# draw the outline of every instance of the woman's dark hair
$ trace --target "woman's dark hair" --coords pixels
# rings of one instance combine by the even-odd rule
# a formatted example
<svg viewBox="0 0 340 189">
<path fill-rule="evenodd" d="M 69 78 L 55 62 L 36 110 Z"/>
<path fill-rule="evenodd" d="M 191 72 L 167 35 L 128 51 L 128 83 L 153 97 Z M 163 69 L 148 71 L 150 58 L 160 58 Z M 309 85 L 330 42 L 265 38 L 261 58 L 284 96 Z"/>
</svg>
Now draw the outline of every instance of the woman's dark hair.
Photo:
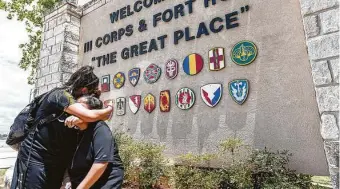
<svg viewBox="0 0 340 189">
<path fill-rule="evenodd" d="M 84 96 L 80 98 L 84 98 L 85 102 L 85 104 L 87 104 L 90 110 L 98 109 L 102 109 L 103 108 L 103 104 L 102 101 L 97 98 L 96 98 L 92 96 Z"/>
<path fill-rule="evenodd" d="M 79 90 L 85 87 L 88 89 L 89 94 L 93 94 L 97 88 L 99 84 L 99 80 L 97 76 L 95 75 L 93 71 L 95 69 L 91 66 L 83 66 L 74 73 L 73 73 L 69 79 L 64 85 L 64 87 L 68 89 L 74 97 L 80 97 L 78 96 L 82 94 L 76 94 Z"/>
</svg>

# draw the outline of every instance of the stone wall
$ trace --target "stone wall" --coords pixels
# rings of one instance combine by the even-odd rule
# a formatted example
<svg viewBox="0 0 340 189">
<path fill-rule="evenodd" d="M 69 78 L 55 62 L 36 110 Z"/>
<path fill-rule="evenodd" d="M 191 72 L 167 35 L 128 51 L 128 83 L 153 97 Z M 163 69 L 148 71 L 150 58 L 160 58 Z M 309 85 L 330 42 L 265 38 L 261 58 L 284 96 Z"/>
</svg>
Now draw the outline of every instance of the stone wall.
<svg viewBox="0 0 340 189">
<path fill-rule="evenodd" d="M 339 188 L 339 0 L 300 0 L 304 25 L 309 57 L 312 69 L 312 73 L 316 94 L 321 123 L 320 131 L 324 141 L 324 146 L 332 182 L 333 188 Z"/>
<path fill-rule="evenodd" d="M 77 10 L 77 7 L 71 3 L 63 2 L 50 11 L 46 12 L 44 19 L 44 23 L 42 39 L 42 48 L 40 52 L 40 58 L 37 70 L 37 82 L 36 84 L 37 94 L 41 94 L 61 85 L 65 81 L 66 81 L 73 71 L 77 68 L 78 58 L 79 32 L 81 11 Z"/>
</svg>

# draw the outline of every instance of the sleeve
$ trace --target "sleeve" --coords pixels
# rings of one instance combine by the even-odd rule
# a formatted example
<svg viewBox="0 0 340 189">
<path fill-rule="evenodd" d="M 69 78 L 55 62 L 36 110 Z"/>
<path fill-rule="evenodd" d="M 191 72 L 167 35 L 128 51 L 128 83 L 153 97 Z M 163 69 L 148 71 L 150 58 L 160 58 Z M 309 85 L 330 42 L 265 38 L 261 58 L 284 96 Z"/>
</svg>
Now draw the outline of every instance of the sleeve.
<svg viewBox="0 0 340 189">
<path fill-rule="evenodd" d="M 113 143 L 113 137 L 111 131 L 107 125 L 103 122 L 98 122 L 94 132 L 93 139 L 93 143 L 94 163 L 96 163 L 113 162 L 114 158 Z"/>
<path fill-rule="evenodd" d="M 54 105 L 55 106 L 60 110 L 64 111 L 67 107 L 75 103 L 75 100 L 73 96 L 68 92 L 64 90 L 57 90 L 53 92 L 48 96 L 48 99 L 47 99 L 49 103 Z"/>
</svg>

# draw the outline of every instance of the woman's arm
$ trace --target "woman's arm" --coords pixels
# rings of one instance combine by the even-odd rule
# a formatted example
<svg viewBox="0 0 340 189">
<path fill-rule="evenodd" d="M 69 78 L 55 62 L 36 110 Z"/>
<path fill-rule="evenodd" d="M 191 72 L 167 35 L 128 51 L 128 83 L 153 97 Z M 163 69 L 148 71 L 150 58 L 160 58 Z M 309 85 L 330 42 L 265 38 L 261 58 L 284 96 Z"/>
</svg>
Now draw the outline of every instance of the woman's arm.
<svg viewBox="0 0 340 189">
<path fill-rule="evenodd" d="M 84 179 L 79 185 L 77 188 L 78 189 L 88 189 L 101 177 L 105 170 L 108 164 L 108 162 L 104 162 L 106 163 L 94 163 L 91 168 L 90 170 Z"/>
<path fill-rule="evenodd" d="M 101 120 L 106 120 L 109 116 L 113 109 L 112 106 L 112 104 L 107 106 L 109 107 L 99 110 L 89 110 L 79 103 L 74 103 L 67 107 L 66 107 L 64 111 L 70 114 L 80 118 L 82 120 L 86 122 L 93 122 Z"/>
</svg>

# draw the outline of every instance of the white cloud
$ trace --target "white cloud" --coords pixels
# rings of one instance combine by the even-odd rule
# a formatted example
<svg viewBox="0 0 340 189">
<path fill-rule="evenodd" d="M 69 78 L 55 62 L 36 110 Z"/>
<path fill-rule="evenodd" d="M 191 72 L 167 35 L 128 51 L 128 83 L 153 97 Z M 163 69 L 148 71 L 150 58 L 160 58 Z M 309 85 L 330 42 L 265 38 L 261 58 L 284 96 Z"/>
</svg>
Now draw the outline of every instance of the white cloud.
<svg viewBox="0 0 340 189">
<path fill-rule="evenodd" d="M 29 96 L 30 90 L 33 86 L 28 85 L 27 82 L 28 73 L 19 68 L 18 64 L 20 60 L 21 56 L 21 52 L 19 48 L 19 44 L 24 43 L 27 39 L 27 34 L 25 30 L 24 24 L 15 20 L 7 20 L 7 13 L 3 11 L 0 11 L 0 80 L 0 133 L 7 132 L 16 115 L 22 110 L 29 100 Z"/>
</svg>

